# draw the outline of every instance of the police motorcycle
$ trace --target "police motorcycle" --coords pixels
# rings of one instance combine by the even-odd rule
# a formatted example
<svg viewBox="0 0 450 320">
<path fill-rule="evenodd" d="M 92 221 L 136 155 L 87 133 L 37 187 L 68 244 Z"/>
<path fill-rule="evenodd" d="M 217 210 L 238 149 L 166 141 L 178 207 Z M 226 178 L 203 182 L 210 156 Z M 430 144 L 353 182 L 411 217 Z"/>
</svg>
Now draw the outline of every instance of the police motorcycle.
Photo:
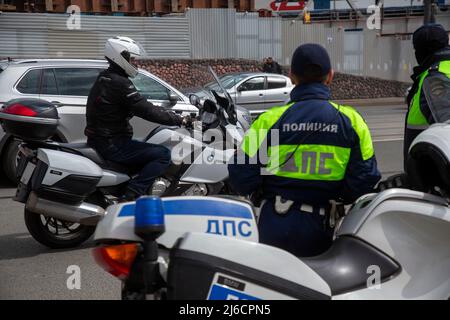
<svg viewBox="0 0 450 320">
<path fill-rule="evenodd" d="M 95 239 L 99 246 L 94 249 L 96 260 L 104 269 L 123 281 L 122 299 L 226 300 L 355 299 L 450 299 L 450 293 L 450 138 L 450 123 L 434 125 L 420 135 L 411 147 L 406 171 L 413 189 L 391 189 L 361 197 L 338 223 L 335 230 L 335 239 L 331 248 L 320 256 L 309 258 L 297 257 L 283 250 L 258 243 L 258 234 L 253 207 L 245 202 L 217 197 L 189 198 L 141 198 L 135 203 L 114 205 L 108 209 L 108 213 L 97 226 Z"/>
<path fill-rule="evenodd" d="M 137 169 L 123 167 L 116 163 L 106 161 L 93 149 L 86 144 L 73 144 L 59 143 L 49 140 L 55 134 L 58 124 L 58 111 L 54 105 L 46 101 L 35 99 L 16 99 L 5 104 L 0 111 L 0 120 L 4 131 L 23 141 L 20 147 L 17 175 L 20 180 L 14 200 L 25 204 L 25 220 L 27 228 L 35 240 L 51 248 L 65 248 L 74 247 L 82 243 L 92 235 L 98 222 L 105 214 L 105 209 L 110 205 L 116 203 L 124 191 L 129 180 L 138 173 Z M 234 153 L 251 121 L 248 110 L 233 105 L 231 98 L 217 91 L 212 92 L 210 101 L 194 96 L 190 97 L 191 103 L 199 108 L 199 121 L 195 121 L 193 127 L 185 128 L 161 126 L 152 131 L 145 140 L 149 143 L 164 145 L 172 151 L 172 164 L 162 178 L 156 180 L 148 194 L 160 196 L 191 195 L 203 196 L 226 192 L 230 192 L 226 183 L 228 176 L 227 163 Z M 209 76 L 218 81 L 217 76 L 210 67 Z"/>
</svg>

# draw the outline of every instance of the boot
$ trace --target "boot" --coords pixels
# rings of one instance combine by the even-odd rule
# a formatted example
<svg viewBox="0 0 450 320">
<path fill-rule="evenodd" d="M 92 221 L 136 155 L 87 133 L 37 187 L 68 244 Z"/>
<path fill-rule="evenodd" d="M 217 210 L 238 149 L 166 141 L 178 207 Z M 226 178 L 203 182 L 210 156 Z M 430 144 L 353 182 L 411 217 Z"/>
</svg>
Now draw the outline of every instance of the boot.
<svg viewBox="0 0 450 320">
<path fill-rule="evenodd" d="M 127 189 L 125 193 L 122 197 L 119 198 L 119 203 L 123 203 L 136 201 L 137 199 L 141 197 L 141 195 L 130 189 Z"/>
</svg>

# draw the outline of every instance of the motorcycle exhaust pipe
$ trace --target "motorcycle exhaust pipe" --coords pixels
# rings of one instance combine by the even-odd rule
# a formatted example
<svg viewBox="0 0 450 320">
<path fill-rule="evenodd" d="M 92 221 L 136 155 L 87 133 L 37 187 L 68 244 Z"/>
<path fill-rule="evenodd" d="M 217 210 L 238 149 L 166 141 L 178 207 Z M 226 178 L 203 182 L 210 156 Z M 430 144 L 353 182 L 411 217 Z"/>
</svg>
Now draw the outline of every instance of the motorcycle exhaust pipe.
<svg viewBox="0 0 450 320">
<path fill-rule="evenodd" d="M 87 203 L 83 203 L 76 205 L 70 205 L 39 198 L 33 191 L 29 197 L 26 206 L 27 209 L 35 213 L 54 218 L 68 222 L 91 226 L 95 226 L 98 222 L 105 214 L 105 210 L 98 206 Z"/>
</svg>

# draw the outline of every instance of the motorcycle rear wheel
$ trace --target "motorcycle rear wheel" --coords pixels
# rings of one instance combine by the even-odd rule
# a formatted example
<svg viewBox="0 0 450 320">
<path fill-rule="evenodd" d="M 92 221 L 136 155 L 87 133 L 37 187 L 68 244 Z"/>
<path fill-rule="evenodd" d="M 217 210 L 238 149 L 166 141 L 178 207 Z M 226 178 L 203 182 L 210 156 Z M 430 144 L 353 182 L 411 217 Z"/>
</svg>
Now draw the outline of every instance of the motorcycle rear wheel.
<svg viewBox="0 0 450 320">
<path fill-rule="evenodd" d="M 41 215 L 33 212 L 27 209 L 24 212 L 25 223 L 28 230 L 34 239 L 40 243 L 52 249 L 65 249 L 77 247 L 90 238 L 95 231 L 95 227 L 76 224 Z"/>
</svg>

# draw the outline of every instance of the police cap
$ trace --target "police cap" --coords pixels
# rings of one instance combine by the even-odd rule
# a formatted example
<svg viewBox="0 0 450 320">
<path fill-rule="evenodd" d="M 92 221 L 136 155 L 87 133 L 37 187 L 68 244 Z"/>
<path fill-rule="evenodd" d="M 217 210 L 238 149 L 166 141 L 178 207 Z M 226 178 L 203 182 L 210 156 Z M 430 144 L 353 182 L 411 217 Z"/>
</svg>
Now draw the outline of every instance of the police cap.
<svg viewBox="0 0 450 320">
<path fill-rule="evenodd" d="M 295 51 L 292 58 L 291 68 L 291 72 L 296 75 L 301 76 L 305 76 L 307 71 L 313 67 L 316 71 L 318 76 L 325 76 L 330 72 L 331 68 L 331 63 L 330 58 L 325 48 L 320 45 L 316 44 L 308 43 L 310 44 L 304 44 L 299 46 Z"/>
</svg>

